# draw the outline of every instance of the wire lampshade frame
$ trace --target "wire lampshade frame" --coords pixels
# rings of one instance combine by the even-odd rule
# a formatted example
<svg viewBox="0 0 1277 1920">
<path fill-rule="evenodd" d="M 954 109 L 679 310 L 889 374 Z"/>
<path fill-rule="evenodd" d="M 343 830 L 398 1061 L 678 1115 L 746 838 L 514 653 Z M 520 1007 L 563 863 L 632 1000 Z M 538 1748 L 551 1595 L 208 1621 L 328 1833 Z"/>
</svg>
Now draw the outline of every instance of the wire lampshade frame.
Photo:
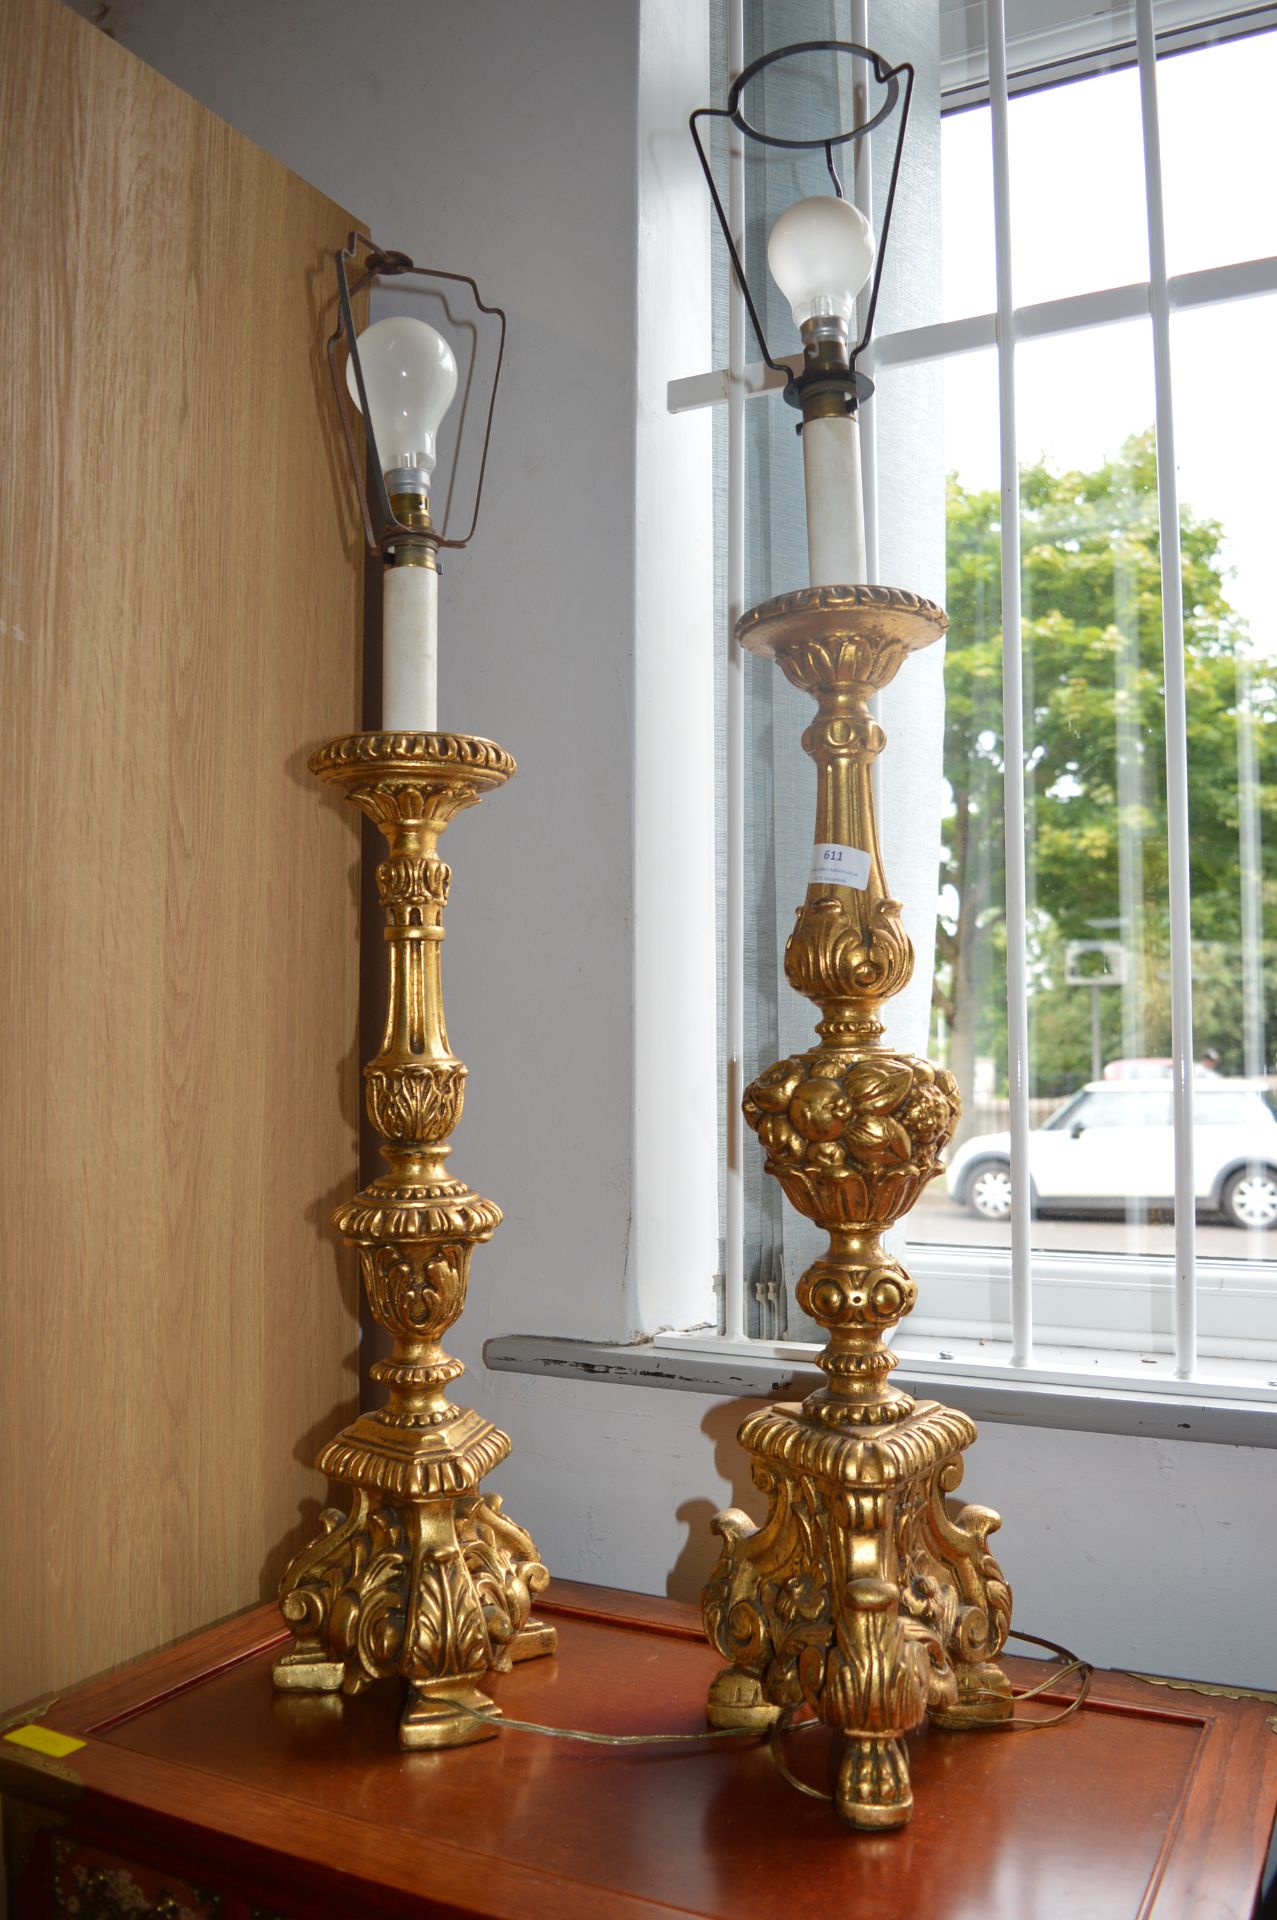
<svg viewBox="0 0 1277 1920">
<path fill-rule="evenodd" d="M 398 520 L 392 510 L 373 429 L 352 313 L 352 299 L 375 279 L 413 275 L 427 280 L 455 282 L 469 288 L 478 312 L 498 318 L 500 329 L 470 525 L 462 538 L 447 536 L 447 525 L 432 537 L 437 547 L 463 549 L 474 535 L 480 509 L 498 387 L 504 359 L 506 315 L 503 309 L 485 304 L 472 277 L 416 265 L 407 254 L 379 248 L 369 236 L 357 230 L 351 233 L 347 247 L 334 255 L 338 286 L 338 327 L 326 342 L 329 369 L 362 517 L 368 551 L 384 554 L 397 537 L 414 532 Z M 371 500 L 354 424 L 347 385 L 339 361 L 343 341 L 353 368 L 373 475 L 373 496 Z M 366 256 L 353 284 L 348 277 L 348 265 L 359 261 L 361 248 Z"/>
<path fill-rule="evenodd" d="M 763 146 L 794 150 L 823 149 L 829 174 L 838 197 L 845 198 L 833 151 L 862 139 L 891 116 L 900 105 L 891 173 L 863 332 L 848 354 L 854 398 L 849 394 L 849 407 L 873 392 L 873 384 L 855 365 L 871 339 L 898 181 L 915 74 L 908 61 L 892 67 L 876 51 L 855 42 L 832 39 L 794 43 L 766 53 L 745 67 L 731 84 L 725 107 L 699 107 L 690 115 L 689 128 L 762 357 L 768 366 L 786 379 L 785 397 L 792 405 L 800 406 L 803 377 L 771 351 L 699 130 L 698 120 L 727 118 L 741 134 Z M 764 70 L 793 57 L 821 53 L 848 54 L 868 65 L 886 96 L 876 112 L 862 124 L 803 139 L 771 134 L 751 125 L 741 106 L 747 85 Z"/>
</svg>

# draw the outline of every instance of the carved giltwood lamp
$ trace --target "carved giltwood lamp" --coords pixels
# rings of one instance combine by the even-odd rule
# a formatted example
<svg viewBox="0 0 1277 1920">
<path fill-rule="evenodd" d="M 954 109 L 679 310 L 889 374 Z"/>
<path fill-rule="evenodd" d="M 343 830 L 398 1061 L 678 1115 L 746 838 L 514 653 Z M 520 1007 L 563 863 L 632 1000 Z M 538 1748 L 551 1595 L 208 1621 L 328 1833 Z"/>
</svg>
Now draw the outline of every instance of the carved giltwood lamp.
<svg viewBox="0 0 1277 1920">
<path fill-rule="evenodd" d="M 531 1539 L 482 1488 L 482 1478 L 508 1455 L 512 1443 L 494 1424 L 446 1397 L 464 1367 L 438 1344 L 464 1307 L 472 1253 L 501 1223 L 500 1209 L 447 1172 L 448 1140 L 461 1116 L 466 1068 L 448 1046 L 441 987 L 442 916 L 452 875 L 439 856 L 439 838 L 454 816 L 506 782 L 516 770 L 512 757 L 490 740 L 437 730 L 436 685 L 438 551 L 467 545 L 476 525 L 504 338 L 504 315 L 484 305 L 469 278 L 422 269 L 356 235 L 337 261 L 341 321 L 327 349 L 370 550 L 385 562 L 383 729 L 334 740 L 310 758 L 313 773 L 343 791 L 384 834 L 389 851 L 376 872 L 389 950 L 388 1008 L 381 1050 L 365 1069 L 367 1114 L 383 1142 L 386 1171 L 332 1215 L 337 1230 L 356 1247 L 371 1310 L 395 1344 L 370 1374 L 387 1391 L 386 1405 L 363 1415 L 322 1449 L 318 1469 L 349 1489 L 349 1508 L 324 1512 L 321 1532 L 291 1563 L 281 1583 L 281 1608 L 295 1639 L 272 1669 L 280 1691 L 356 1692 L 375 1679 L 398 1674 L 408 1685 L 399 1741 L 405 1748 L 444 1747 L 492 1737 L 495 1708 L 477 1686 L 486 1672 L 554 1649 L 554 1629 L 530 1619 L 533 1600 L 549 1579 Z M 500 336 L 471 524 L 463 539 L 451 539 L 432 522 L 430 495 L 436 435 L 457 384 L 456 362 L 444 337 L 417 318 L 381 319 L 356 341 L 350 300 L 374 275 L 417 273 L 466 285 L 481 312 L 500 316 Z M 364 415 L 372 488 L 370 503 L 346 390 Z M 364 248 L 363 274 L 351 289 L 345 267 Z"/>
<path fill-rule="evenodd" d="M 995 1663 L 1010 1626 L 1010 1594 L 986 1542 L 1001 1522 L 989 1509 L 951 1504 L 976 1427 L 964 1413 L 906 1395 L 888 1379 L 896 1360 L 883 1339 L 915 1304 L 916 1284 L 880 1242 L 935 1175 L 961 1109 L 952 1075 L 890 1046 L 884 1037 L 883 1005 L 910 980 L 914 953 L 882 870 L 871 770 L 886 738 L 869 705 L 914 652 L 940 639 L 948 622 L 939 607 L 911 592 L 867 584 L 855 411 L 873 389 L 856 364 L 872 328 L 914 74 L 852 43 L 822 42 L 780 49 L 744 69 L 723 107 L 695 113 L 691 128 L 764 359 L 787 376 L 786 400 L 801 410 L 811 586 L 757 605 L 737 623 L 736 638 L 814 696 L 818 709 L 801 742 L 817 766 L 815 842 L 809 885 L 785 953 L 786 978 L 819 1009 L 818 1045 L 766 1068 L 745 1093 L 744 1112 L 788 1201 L 830 1235 L 828 1249 L 800 1278 L 797 1300 L 829 1336 L 818 1362 L 826 1381 L 802 1403 L 775 1405 L 748 1417 L 738 1435 L 769 1511 L 761 1527 L 736 1508 L 717 1516 L 723 1550 L 702 1599 L 707 1634 L 728 1664 L 711 1685 L 707 1712 L 714 1726 L 768 1727 L 785 1710 L 805 1706 L 842 1736 L 835 1802 L 851 1827 L 878 1831 L 904 1825 L 913 1808 L 904 1735 L 924 1720 L 959 1729 L 1011 1717 L 1010 1685 Z M 836 189 L 790 206 L 773 226 L 768 261 L 802 334 L 802 368 L 797 374 L 771 354 L 697 131 L 703 116 L 728 117 L 741 133 L 770 145 L 822 147 Z M 795 54 L 843 52 L 871 70 L 882 104 L 857 128 L 803 143 L 757 133 L 741 109 L 742 92 L 761 70 Z M 868 220 L 841 196 L 833 154 L 900 109 L 882 236 L 861 338 L 850 344 L 855 303 L 876 258 Z"/>
</svg>

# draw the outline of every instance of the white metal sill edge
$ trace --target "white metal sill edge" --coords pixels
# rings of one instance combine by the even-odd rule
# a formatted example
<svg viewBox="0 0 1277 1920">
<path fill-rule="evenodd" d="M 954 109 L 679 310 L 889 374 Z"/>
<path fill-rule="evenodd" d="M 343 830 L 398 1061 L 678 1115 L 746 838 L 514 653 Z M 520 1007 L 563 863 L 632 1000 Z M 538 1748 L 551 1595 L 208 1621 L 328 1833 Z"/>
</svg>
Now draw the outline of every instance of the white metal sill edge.
<svg viewBox="0 0 1277 1920">
<path fill-rule="evenodd" d="M 957 1364 L 908 1355 L 894 1376 L 901 1386 L 924 1397 L 937 1395 L 978 1421 L 1140 1437 L 1277 1448 L 1277 1396 L 1272 1391 L 1214 1381 L 1195 1387 L 1164 1378 L 1065 1381 L 1047 1370 L 965 1361 Z M 658 1335 L 653 1339 L 627 1345 L 540 1335 L 497 1336 L 484 1343 L 484 1360 L 489 1370 L 736 1397 L 773 1399 L 803 1395 L 817 1381 L 816 1346 L 790 1342 L 734 1341 L 702 1333 Z"/>
</svg>

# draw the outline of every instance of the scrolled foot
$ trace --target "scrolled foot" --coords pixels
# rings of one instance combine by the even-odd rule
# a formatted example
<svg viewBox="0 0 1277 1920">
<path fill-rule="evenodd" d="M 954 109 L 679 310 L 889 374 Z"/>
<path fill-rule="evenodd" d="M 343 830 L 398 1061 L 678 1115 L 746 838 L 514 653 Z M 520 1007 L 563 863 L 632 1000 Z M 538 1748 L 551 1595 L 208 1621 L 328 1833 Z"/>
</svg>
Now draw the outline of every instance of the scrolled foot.
<svg viewBox="0 0 1277 1920">
<path fill-rule="evenodd" d="M 553 1625 L 535 1620 L 529 1620 L 516 1632 L 507 1649 L 511 1662 L 516 1664 L 530 1659 L 555 1654 L 557 1647 L 557 1630 Z"/>
<path fill-rule="evenodd" d="M 931 1724 L 950 1730 L 962 1730 L 982 1725 L 1003 1723 L 1013 1717 L 1014 1705 L 1010 1681 L 998 1666 L 990 1662 L 978 1664 L 959 1664 L 955 1671 L 957 1686 L 954 1703 L 930 1709 Z"/>
<path fill-rule="evenodd" d="M 407 1704 L 399 1722 L 399 1743 L 401 1748 L 411 1751 L 450 1748 L 494 1738 L 499 1729 L 500 1709 L 473 1683 L 459 1678 L 451 1682 L 438 1682 L 438 1694 L 410 1686 Z"/>
<path fill-rule="evenodd" d="M 847 1824 L 859 1830 L 882 1831 L 903 1827 L 912 1816 L 913 1800 L 907 1759 L 902 1739 L 896 1737 L 868 1738 L 850 1735 L 846 1738 L 840 1762 L 835 1797 L 838 1814 Z"/>
<path fill-rule="evenodd" d="M 711 1683 L 707 1701 L 707 1718 L 711 1726 L 718 1728 L 742 1728 L 765 1732 L 779 1717 L 781 1709 L 765 1700 L 760 1681 L 732 1666 L 719 1673 Z"/>
<path fill-rule="evenodd" d="M 326 1649 L 295 1647 L 280 1657 L 272 1666 L 272 1682 L 278 1692 L 336 1693 L 342 1689 L 345 1670 L 343 1662 L 332 1660 Z"/>
</svg>

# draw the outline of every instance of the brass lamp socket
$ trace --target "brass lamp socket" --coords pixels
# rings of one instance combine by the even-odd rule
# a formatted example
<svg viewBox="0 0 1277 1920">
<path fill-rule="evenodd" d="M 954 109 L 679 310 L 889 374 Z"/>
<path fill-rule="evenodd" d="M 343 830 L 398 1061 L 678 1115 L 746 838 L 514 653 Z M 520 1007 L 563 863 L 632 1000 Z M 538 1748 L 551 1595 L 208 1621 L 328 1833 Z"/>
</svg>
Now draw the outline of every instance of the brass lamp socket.
<svg viewBox="0 0 1277 1920">
<path fill-rule="evenodd" d="M 793 376 L 785 392 L 785 400 L 802 411 L 803 423 L 822 417 L 844 417 L 855 414 L 858 404 L 873 394 L 873 382 L 850 363 L 847 323 L 836 316 L 814 316 L 803 323 L 801 330 L 804 346 L 804 364 L 801 372 Z"/>
<path fill-rule="evenodd" d="M 385 556 L 388 565 L 425 567 L 438 572 L 438 541 L 432 525 L 427 494 L 421 487 L 410 490 L 392 492 L 390 496 L 391 509 L 398 521 L 411 531 L 407 536 L 396 534 L 392 544 L 387 545 Z"/>
</svg>

